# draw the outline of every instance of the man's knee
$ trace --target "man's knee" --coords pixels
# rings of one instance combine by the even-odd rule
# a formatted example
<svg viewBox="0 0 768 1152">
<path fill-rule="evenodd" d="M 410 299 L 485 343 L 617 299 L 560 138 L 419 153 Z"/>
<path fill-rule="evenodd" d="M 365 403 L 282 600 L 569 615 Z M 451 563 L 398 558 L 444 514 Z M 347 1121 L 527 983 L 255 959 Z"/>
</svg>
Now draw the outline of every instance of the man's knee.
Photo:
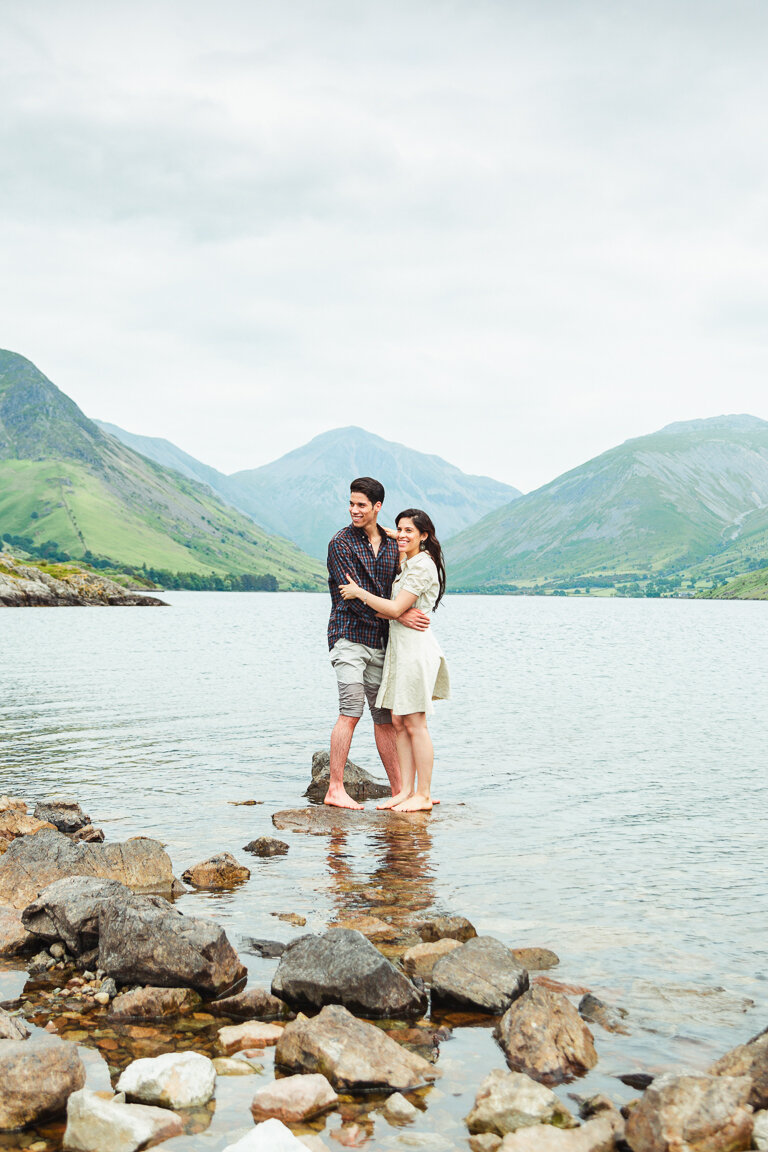
<svg viewBox="0 0 768 1152">
<path fill-rule="evenodd" d="M 351 683 L 345 684 L 339 683 L 338 686 L 340 718 L 354 719 L 355 723 L 363 714 L 365 698 L 363 683 Z"/>
</svg>

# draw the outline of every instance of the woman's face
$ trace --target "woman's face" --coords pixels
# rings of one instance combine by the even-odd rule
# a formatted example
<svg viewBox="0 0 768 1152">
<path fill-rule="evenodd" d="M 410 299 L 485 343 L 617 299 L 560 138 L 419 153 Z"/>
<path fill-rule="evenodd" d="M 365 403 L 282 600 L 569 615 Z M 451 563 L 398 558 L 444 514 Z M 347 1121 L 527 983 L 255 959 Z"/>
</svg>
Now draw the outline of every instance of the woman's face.
<svg viewBox="0 0 768 1152">
<path fill-rule="evenodd" d="M 419 531 L 412 519 L 403 516 L 397 523 L 397 545 L 400 553 L 409 559 L 418 553 L 421 542 L 427 539 L 427 534 Z"/>
</svg>

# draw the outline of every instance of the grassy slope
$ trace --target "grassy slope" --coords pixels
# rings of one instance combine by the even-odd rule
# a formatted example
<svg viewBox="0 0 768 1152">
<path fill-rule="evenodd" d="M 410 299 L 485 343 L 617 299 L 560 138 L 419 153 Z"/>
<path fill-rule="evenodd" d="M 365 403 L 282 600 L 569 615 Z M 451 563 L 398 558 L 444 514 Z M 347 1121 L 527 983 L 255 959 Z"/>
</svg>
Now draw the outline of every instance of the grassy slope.
<svg viewBox="0 0 768 1152">
<path fill-rule="evenodd" d="M 710 592 L 699 593 L 701 598 L 707 598 L 727 600 L 768 600 L 768 567 L 734 578 L 724 585 Z"/>
</svg>

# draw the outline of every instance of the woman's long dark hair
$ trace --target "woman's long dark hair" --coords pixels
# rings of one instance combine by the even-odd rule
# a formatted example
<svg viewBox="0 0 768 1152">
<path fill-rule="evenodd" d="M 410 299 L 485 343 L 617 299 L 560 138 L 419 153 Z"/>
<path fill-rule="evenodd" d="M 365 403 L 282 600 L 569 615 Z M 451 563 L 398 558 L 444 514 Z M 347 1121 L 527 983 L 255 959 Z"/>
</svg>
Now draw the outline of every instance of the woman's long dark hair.
<svg viewBox="0 0 768 1152">
<path fill-rule="evenodd" d="M 400 512 L 396 518 L 396 525 L 403 518 L 410 518 L 420 533 L 427 533 L 427 539 L 420 544 L 421 549 L 429 553 L 434 562 L 437 569 L 439 582 L 439 593 L 432 611 L 435 611 L 444 594 L 446 586 L 446 573 L 441 546 L 436 536 L 433 522 L 427 513 L 420 509 L 411 508 Z"/>
</svg>

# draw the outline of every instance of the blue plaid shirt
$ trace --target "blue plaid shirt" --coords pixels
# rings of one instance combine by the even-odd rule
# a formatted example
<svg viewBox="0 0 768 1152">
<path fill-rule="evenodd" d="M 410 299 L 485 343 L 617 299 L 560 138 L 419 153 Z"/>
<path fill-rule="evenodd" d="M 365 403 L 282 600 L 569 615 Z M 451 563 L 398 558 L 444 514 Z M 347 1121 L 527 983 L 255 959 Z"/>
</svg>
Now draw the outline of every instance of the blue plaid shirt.
<svg viewBox="0 0 768 1152">
<path fill-rule="evenodd" d="M 388 622 L 377 619 L 373 610 L 358 599 L 344 601 L 339 591 L 339 585 L 347 583 L 347 573 L 366 591 L 387 599 L 391 597 L 392 586 L 399 569 L 399 553 L 395 540 L 383 533 L 378 553 L 375 557 L 367 534 L 363 529 L 349 525 L 336 534 L 329 543 L 327 562 L 329 576 L 328 581 L 332 604 L 328 630 L 329 650 L 341 637 L 374 648 L 383 648 L 387 644 Z"/>
</svg>

